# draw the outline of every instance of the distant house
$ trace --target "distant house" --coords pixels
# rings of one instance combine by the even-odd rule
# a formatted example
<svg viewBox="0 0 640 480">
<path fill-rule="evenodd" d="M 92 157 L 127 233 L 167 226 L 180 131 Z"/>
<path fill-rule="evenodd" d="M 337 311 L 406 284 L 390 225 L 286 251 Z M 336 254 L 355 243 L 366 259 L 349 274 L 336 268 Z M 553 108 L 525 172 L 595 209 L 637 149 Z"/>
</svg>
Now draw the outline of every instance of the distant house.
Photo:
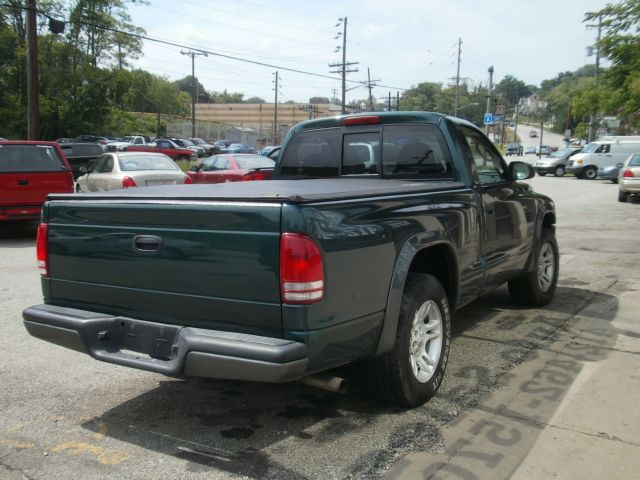
<svg viewBox="0 0 640 480">
<path fill-rule="evenodd" d="M 225 135 L 227 139 L 234 143 L 243 143 L 248 145 L 252 147 L 256 146 L 258 137 L 258 133 L 255 129 L 248 127 L 235 126 L 225 129 Z"/>
</svg>

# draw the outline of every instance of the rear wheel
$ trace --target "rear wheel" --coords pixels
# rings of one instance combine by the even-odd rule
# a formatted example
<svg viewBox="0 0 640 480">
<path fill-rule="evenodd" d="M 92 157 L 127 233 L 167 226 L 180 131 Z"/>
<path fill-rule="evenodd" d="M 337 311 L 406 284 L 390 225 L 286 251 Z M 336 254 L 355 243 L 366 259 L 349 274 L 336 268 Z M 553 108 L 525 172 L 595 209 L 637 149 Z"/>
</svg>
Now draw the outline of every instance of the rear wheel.
<svg viewBox="0 0 640 480">
<path fill-rule="evenodd" d="M 369 365 L 369 383 L 373 391 L 385 401 L 403 407 L 416 407 L 422 405 L 434 396 L 442 381 L 446 367 L 449 353 L 451 324 L 447 297 L 441 284 L 434 276 L 427 274 L 411 273 L 408 277 L 402 297 L 394 348 L 389 352 L 371 361 Z"/>
<path fill-rule="evenodd" d="M 620 190 L 618 192 L 618 201 L 621 202 L 627 202 L 627 197 L 626 193 Z"/>
<path fill-rule="evenodd" d="M 78 193 L 82 192 L 82 190 L 79 183 L 76 183 L 75 186 L 75 192 Z"/>
<path fill-rule="evenodd" d="M 558 166 L 557 166 L 554 172 L 555 177 L 559 177 L 564 176 L 565 172 L 565 170 L 564 166 L 560 165 Z"/>
<path fill-rule="evenodd" d="M 513 300 L 518 304 L 529 307 L 535 307 L 547 304 L 553 297 L 557 283 L 559 271 L 559 256 L 557 244 L 554 233 L 550 228 L 543 228 L 539 244 L 536 253 L 536 270 L 525 275 L 511 280 L 508 283 L 509 291 Z"/>
<path fill-rule="evenodd" d="M 592 180 L 596 179 L 597 175 L 597 171 L 596 168 L 592 167 L 588 167 L 584 169 L 583 173 L 583 177 L 588 180 Z"/>
<path fill-rule="evenodd" d="M 540 171 L 537 173 L 541 176 L 546 176 L 547 172 L 544 172 Z"/>
</svg>

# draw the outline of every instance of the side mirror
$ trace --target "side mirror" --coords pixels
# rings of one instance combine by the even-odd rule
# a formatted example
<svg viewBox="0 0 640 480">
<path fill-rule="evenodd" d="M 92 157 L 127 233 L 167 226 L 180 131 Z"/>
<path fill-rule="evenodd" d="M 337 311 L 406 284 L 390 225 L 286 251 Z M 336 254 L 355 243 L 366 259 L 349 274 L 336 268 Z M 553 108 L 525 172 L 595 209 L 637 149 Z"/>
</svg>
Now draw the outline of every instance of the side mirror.
<svg viewBox="0 0 640 480">
<path fill-rule="evenodd" d="M 527 163 L 519 161 L 513 161 L 508 165 L 509 171 L 509 176 L 511 180 L 516 181 L 524 180 L 529 179 L 534 177 L 535 171 L 532 166 Z"/>
</svg>

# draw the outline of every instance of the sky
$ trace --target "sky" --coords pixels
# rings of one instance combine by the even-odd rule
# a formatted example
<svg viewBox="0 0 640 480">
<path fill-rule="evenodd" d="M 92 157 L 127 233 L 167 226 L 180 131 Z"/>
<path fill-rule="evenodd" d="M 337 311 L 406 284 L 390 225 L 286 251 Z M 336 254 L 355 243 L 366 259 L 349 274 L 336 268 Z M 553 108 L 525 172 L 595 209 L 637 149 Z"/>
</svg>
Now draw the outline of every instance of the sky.
<svg viewBox="0 0 640 480">
<path fill-rule="evenodd" d="M 342 44 L 342 37 L 335 38 L 343 29 L 337 19 L 347 17 L 347 61 L 359 63 L 353 67 L 360 71 L 347 75 L 350 80 L 367 81 L 367 68 L 373 80 L 379 80 L 373 96 L 382 98 L 425 81 L 447 83 L 456 75 L 458 41 L 461 40 L 460 78 L 468 79 L 470 85 L 488 84 L 488 67 L 493 65 L 495 84 L 508 74 L 529 84 L 540 85 L 541 81 L 594 62 L 596 57 L 588 57 L 586 48 L 595 42 L 596 28 L 587 28 L 583 20 L 585 12 L 603 9 L 608 2 L 601 0 L 475 0 L 189 0 L 150 0 L 148 5 L 127 4 L 133 24 L 145 29 L 149 37 L 170 41 L 188 47 L 273 65 L 273 67 L 255 65 L 210 54 L 195 58 L 195 75 L 208 91 L 242 92 L 246 98 L 256 96 L 273 103 L 274 73 L 278 69 L 280 80 L 279 101 L 308 102 L 310 97 L 340 97 L 341 81 L 286 71 L 283 67 L 339 78 L 339 74 L 331 74 L 329 64 L 342 61 L 341 52 L 336 53 L 336 47 Z M 175 81 L 191 74 L 191 58 L 180 53 L 181 48 L 144 41 L 143 57 L 132 64 Z M 348 84 L 347 102 L 368 97 L 367 87 Z"/>
</svg>

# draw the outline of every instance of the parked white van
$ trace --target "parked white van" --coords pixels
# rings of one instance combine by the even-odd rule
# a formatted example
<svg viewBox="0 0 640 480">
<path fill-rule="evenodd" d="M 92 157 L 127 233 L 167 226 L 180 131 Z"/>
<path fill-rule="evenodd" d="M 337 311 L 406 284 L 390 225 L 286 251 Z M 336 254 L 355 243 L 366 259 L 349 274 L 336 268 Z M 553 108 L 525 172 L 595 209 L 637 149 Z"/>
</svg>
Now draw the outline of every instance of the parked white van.
<svg viewBox="0 0 640 480">
<path fill-rule="evenodd" d="M 586 145 L 581 152 L 573 156 L 568 162 L 566 172 L 575 174 L 576 178 L 582 178 L 592 180 L 596 178 L 598 169 L 607 166 L 622 163 L 629 155 L 640 152 L 640 140 L 635 137 L 629 137 L 629 141 L 623 137 L 619 137 L 614 140 L 601 140 L 595 141 Z"/>
</svg>

